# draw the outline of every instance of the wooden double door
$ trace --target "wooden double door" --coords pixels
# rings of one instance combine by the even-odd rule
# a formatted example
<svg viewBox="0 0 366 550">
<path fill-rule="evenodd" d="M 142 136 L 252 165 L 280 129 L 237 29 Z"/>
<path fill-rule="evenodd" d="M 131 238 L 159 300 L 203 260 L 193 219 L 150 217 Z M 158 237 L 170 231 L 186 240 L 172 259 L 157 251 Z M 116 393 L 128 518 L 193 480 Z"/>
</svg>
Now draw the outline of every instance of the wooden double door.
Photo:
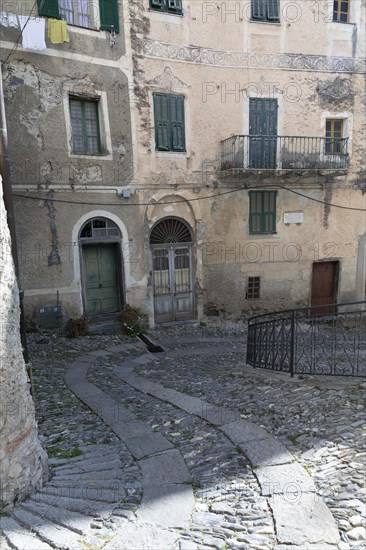
<svg viewBox="0 0 366 550">
<path fill-rule="evenodd" d="M 193 319 L 193 298 L 192 257 L 192 246 L 189 244 L 165 244 L 152 247 L 153 263 L 154 305 L 155 321 L 158 323 Z"/>
</svg>

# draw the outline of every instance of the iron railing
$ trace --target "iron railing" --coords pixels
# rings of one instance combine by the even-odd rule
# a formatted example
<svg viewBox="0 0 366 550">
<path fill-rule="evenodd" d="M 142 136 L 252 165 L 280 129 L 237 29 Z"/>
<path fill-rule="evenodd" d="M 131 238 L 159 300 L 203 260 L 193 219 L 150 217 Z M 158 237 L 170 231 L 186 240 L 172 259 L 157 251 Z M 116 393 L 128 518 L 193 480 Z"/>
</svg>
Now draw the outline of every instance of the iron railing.
<svg viewBox="0 0 366 550">
<path fill-rule="evenodd" d="M 253 135 L 235 135 L 221 141 L 221 171 L 233 169 L 265 169 L 288 170 L 294 169 L 315 170 L 325 169 L 330 170 L 346 169 L 348 162 L 348 138 L 306 137 L 301 136 Z"/>
<path fill-rule="evenodd" d="M 366 301 L 360 301 L 279 311 L 255 316 L 249 319 L 248 326 L 247 355 L 247 363 L 254 367 L 295 374 L 346 376 L 366 376 Z"/>
</svg>

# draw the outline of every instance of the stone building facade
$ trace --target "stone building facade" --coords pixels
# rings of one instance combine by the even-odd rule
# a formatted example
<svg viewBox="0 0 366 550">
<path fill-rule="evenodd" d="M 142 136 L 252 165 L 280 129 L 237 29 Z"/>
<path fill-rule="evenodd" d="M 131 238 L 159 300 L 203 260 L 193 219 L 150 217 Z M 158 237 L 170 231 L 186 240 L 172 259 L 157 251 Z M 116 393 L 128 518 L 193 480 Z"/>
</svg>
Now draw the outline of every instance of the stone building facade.
<svg viewBox="0 0 366 550">
<path fill-rule="evenodd" d="M 139 307 L 148 314 L 150 324 L 215 316 L 241 318 L 260 310 L 365 299 L 366 255 L 366 210 L 364 158 L 365 5 L 359 0 L 313 4 L 279 0 L 257 0 L 222 2 L 183 0 L 135 0 L 128 3 L 110 2 L 115 11 L 107 13 L 102 0 L 83 18 L 76 6 L 72 15 L 62 12 L 63 2 L 58 0 L 56 20 L 67 19 L 68 42 L 53 44 L 47 35 L 41 52 L 18 46 L 12 51 L 18 30 L 7 25 L 3 30 L 3 49 L 10 54 L 4 65 L 14 192 L 19 236 L 22 280 L 28 317 L 36 320 L 40 309 L 60 303 L 64 316 L 106 316 L 118 312 L 126 302 Z M 50 27 L 49 12 L 40 18 Z"/>
</svg>

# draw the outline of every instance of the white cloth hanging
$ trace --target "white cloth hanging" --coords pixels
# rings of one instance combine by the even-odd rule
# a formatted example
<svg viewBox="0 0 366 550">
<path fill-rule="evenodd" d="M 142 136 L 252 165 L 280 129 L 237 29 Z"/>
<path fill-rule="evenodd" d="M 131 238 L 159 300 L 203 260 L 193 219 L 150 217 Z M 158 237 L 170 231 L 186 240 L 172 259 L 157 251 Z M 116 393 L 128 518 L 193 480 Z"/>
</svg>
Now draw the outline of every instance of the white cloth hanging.
<svg viewBox="0 0 366 550">
<path fill-rule="evenodd" d="M 0 25 L 5 27 L 14 28 L 19 28 L 19 23 L 17 15 L 3 12 L 0 12 Z"/>
<path fill-rule="evenodd" d="M 24 49 L 27 49 L 39 51 L 46 49 L 45 34 L 45 19 L 38 18 L 31 18 L 21 15 L 23 16 L 19 16 L 20 28 L 22 32 L 22 45 Z"/>
</svg>

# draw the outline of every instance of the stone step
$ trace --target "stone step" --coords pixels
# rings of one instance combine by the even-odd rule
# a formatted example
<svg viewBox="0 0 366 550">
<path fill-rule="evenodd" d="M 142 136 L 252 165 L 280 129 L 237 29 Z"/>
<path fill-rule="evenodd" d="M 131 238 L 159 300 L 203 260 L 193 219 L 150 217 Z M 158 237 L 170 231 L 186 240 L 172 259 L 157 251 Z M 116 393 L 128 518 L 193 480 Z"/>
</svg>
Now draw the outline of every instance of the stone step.
<svg viewBox="0 0 366 550">
<path fill-rule="evenodd" d="M 72 498 L 91 499 L 89 500 L 118 504 L 126 495 L 126 490 L 117 487 L 113 490 L 99 489 L 93 488 L 92 486 L 78 487 L 74 487 L 71 485 L 67 487 L 52 486 L 49 482 L 44 488 L 39 491 L 39 493 L 63 497 Z"/>
<path fill-rule="evenodd" d="M 40 502 L 36 502 L 30 499 L 21 504 L 19 508 L 27 510 L 55 523 L 65 527 L 76 533 L 81 535 L 87 533 L 89 530 L 93 517 L 81 514 L 70 510 L 66 510 L 60 507 L 51 506 L 48 504 Z"/>
<path fill-rule="evenodd" d="M 13 515 L 16 521 L 17 521 L 22 525 L 35 533 L 44 541 L 51 545 L 53 547 L 62 550 L 85 550 L 85 546 L 81 544 L 80 536 L 64 527 L 54 524 L 35 514 L 27 511 L 19 506 L 13 510 Z"/>
<path fill-rule="evenodd" d="M 30 499 L 31 501 L 44 503 L 50 506 L 57 506 L 69 510 L 81 513 L 94 518 L 95 517 L 107 518 L 112 514 L 116 506 L 116 503 L 112 504 L 105 502 L 91 500 L 78 498 L 73 498 L 57 495 L 52 495 L 40 492 L 38 492 Z"/>
<path fill-rule="evenodd" d="M 107 451 L 103 453 L 101 452 L 95 452 L 84 454 L 74 457 L 66 459 L 49 459 L 48 461 L 49 465 L 58 470 L 61 469 L 70 469 L 76 467 L 82 468 L 84 461 L 91 465 L 94 464 L 107 464 L 111 461 L 118 460 L 118 455 L 113 451 Z"/>
<path fill-rule="evenodd" d="M 5 545 L 1 540 L 1 549 L 7 550 L 7 547 L 19 550 L 52 550 L 53 547 L 37 538 L 37 536 L 26 529 L 11 517 L 4 516 L 0 518 L 0 528 L 5 538 Z M 10 545 L 6 546 L 7 542 Z"/>
<path fill-rule="evenodd" d="M 55 477 L 47 484 L 47 487 L 63 487 L 68 488 L 71 490 L 84 489 L 87 493 L 91 490 L 92 491 L 107 490 L 114 491 L 114 490 L 118 491 L 119 487 L 124 488 L 122 473 L 121 472 L 121 477 L 112 476 L 100 479 L 99 477 L 91 474 L 86 478 L 82 479 L 75 479 L 75 480 L 67 478 Z M 94 499 L 99 500 L 99 497 Z"/>
<path fill-rule="evenodd" d="M 81 473 L 77 473 L 63 472 L 56 472 L 51 481 L 56 481 L 60 480 L 65 481 L 70 480 L 71 483 L 73 483 L 77 480 L 81 481 L 96 480 L 104 480 L 112 479 L 117 480 L 117 479 L 121 480 L 125 478 L 125 475 L 121 468 L 111 470 L 107 470 L 85 471 Z M 120 462 L 118 466 L 121 466 Z"/>
<path fill-rule="evenodd" d="M 108 472 L 112 470 L 121 468 L 121 462 L 118 457 L 116 460 L 111 458 L 107 461 L 103 456 L 103 460 L 86 460 L 77 464 L 67 467 L 60 467 L 55 469 L 54 474 L 57 475 L 64 475 L 68 474 L 73 475 L 82 475 L 91 472 L 105 471 Z"/>
</svg>

